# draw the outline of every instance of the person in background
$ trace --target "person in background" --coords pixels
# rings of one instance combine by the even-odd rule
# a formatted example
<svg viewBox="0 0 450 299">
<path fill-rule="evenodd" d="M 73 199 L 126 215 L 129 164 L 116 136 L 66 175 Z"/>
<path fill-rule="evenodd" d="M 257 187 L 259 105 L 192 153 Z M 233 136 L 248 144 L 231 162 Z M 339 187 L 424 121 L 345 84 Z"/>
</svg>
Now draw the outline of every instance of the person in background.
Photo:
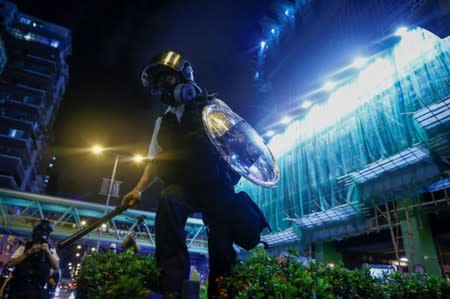
<svg viewBox="0 0 450 299">
<path fill-rule="evenodd" d="M 113 253 L 117 253 L 117 247 L 115 243 L 111 243 L 109 246 L 109 251 Z"/>
<path fill-rule="evenodd" d="M 140 247 L 138 243 L 137 245 L 136 238 L 136 233 L 134 232 L 132 232 L 122 241 L 121 246 L 124 251 L 131 249 L 135 254 L 139 253 L 140 251 Z"/>
<path fill-rule="evenodd" d="M 46 287 L 52 271 L 59 272 L 59 258 L 55 249 L 51 244 L 50 235 L 53 230 L 53 225 L 46 219 L 42 219 L 34 228 L 32 234 L 32 240 L 17 248 L 7 265 L 11 267 L 15 267 L 9 291 L 9 295 L 8 299 L 44 299 L 48 298 L 48 291 Z"/>
</svg>

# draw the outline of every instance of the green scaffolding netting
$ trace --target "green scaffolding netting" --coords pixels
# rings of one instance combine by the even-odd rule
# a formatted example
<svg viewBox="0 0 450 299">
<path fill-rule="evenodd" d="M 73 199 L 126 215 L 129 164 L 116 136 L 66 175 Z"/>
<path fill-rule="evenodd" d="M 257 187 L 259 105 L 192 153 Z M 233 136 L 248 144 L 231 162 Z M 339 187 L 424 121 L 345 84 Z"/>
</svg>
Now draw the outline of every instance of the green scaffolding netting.
<svg viewBox="0 0 450 299">
<path fill-rule="evenodd" d="M 279 184 L 275 189 L 268 189 L 254 185 L 244 179 L 239 182 L 237 189 L 246 191 L 262 209 L 272 227 L 277 230 L 286 229 L 293 224 L 285 219 L 296 219 L 350 203 L 357 204 L 363 200 L 357 185 L 347 186 L 341 184 L 340 179 L 373 163 L 390 157 L 421 142 L 426 142 L 428 137 L 424 130 L 419 127 L 412 116 L 415 111 L 442 100 L 450 95 L 450 38 L 442 40 L 427 31 L 417 28 L 406 33 L 396 45 L 374 58 L 356 75 L 340 85 L 329 97 L 325 103 L 313 106 L 305 117 L 290 124 L 283 133 L 273 137 L 269 144 L 279 164 L 281 176 Z M 403 171 L 410 171 L 414 165 L 410 165 Z"/>
</svg>

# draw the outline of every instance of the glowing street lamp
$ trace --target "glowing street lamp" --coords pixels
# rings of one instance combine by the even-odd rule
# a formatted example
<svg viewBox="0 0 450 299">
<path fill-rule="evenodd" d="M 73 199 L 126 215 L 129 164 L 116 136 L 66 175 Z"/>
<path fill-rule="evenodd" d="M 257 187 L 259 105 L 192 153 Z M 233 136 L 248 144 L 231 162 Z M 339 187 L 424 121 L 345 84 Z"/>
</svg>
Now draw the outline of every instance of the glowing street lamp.
<svg viewBox="0 0 450 299">
<path fill-rule="evenodd" d="M 91 151 L 95 154 L 99 154 L 104 151 L 104 148 L 99 145 L 94 145 L 93 147 L 92 145 Z"/>
<path fill-rule="evenodd" d="M 139 154 L 136 154 L 133 158 L 134 161 L 138 163 L 143 161 L 145 158 L 145 157 Z"/>
</svg>

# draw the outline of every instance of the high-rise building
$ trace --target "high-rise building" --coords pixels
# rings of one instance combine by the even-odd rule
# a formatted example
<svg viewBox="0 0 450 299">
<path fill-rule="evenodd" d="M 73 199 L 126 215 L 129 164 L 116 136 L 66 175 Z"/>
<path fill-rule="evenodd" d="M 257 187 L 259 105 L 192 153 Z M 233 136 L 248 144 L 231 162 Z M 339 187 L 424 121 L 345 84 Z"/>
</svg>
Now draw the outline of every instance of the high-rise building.
<svg viewBox="0 0 450 299">
<path fill-rule="evenodd" d="M 0 70 L 4 69 L 0 76 L 0 187 L 39 193 L 44 191 L 44 181 L 40 171 L 43 158 L 43 151 L 47 145 L 49 133 L 51 129 L 69 78 L 69 72 L 68 59 L 71 53 L 71 31 L 66 28 L 41 20 L 21 12 L 15 4 L 11 2 L 0 0 L 0 24 L 3 43 L 0 47 Z M 2 63 L 5 59 L 1 59 L 2 53 L 6 53 L 6 63 Z"/>
</svg>

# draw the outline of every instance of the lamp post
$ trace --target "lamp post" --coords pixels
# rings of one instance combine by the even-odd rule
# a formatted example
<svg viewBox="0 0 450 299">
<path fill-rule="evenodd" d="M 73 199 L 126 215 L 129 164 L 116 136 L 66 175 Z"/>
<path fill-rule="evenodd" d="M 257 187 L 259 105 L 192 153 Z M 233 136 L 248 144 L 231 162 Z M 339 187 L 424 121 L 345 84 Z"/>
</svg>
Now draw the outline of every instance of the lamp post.
<svg viewBox="0 0 450 299">
<path fill-rule="evenodd" d="M 107 195 L 105 210 L 104 214 L 106 214 L 109 207 L 109 204 L 111 196 L 113 186 L 116 172 L 119 159 L 120 155 L 118 154 L 116 154 L 116 155 L 112 172 L 111 179 L 109 186 L 109 189 Z"/>
<path fill-rule="evenodd" d="M 118 164 L 120 158 L 120 154 L 116 153 L 115 155 L 115 159 L 113 168 L 110 182 L 107 195 L 105 208 L 104 213 L 104 215 L 106 215 L 108 211 L 110 200 L 112 193 L 115 177 Z M 104 150 L 105 149 L 98 145 L 94 145 L 91 149 L 93 153 L 98 154 L 99 154 L 104 151 Z M 138 163 L 144 160 L 144 157 L 140 155 L 135 155 L 132 160 Z M 98 252 L 102 238 L 102 230 L 100 230 L 99 237 L 97 244 L 96 250 Z"/>
</svg>

